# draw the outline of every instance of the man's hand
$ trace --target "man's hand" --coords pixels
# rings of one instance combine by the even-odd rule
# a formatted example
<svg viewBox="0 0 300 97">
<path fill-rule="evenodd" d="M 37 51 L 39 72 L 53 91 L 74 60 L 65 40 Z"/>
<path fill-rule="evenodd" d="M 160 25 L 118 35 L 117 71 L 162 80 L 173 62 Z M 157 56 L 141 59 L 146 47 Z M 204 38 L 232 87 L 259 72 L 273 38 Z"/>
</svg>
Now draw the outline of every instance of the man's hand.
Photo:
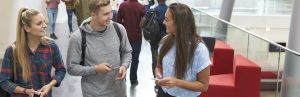
<svg viewBox="0 0 300 97">
<path fill-rule="evenodd" d="M 125 66 L 121 66 L 119 69 L 119 76 L 115 79 L 118 80 L 123 80 L 125 78 L 126 72 L 127 70 Z"/>
<path fill-rule="evenodd" d="M 111 65 L 107 63 L 102 63 L 97 65 L 96 66 L 96 72 L 99 73 L 106 73 L 112 70 L 111 67 Z"/>
</svg>

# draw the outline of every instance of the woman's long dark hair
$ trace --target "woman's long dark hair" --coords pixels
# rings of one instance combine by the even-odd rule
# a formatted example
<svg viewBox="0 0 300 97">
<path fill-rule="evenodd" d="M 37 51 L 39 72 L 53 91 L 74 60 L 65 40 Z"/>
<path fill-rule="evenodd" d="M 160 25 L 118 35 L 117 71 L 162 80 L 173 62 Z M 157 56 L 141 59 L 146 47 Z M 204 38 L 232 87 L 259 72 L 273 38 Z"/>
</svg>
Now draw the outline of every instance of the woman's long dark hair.
<svg viewBox="0 0 300 97">
<path fill-rule="evenodd" d="M 176 35 L 168 34 L 162 41 L 163 44 L 158 56 L 158 61 L 161 65 L 162 63 L 162 59 L 171 48 L 175 41 L 176 49 L 175 68 L 175 77 L 180 79 L 184 78 L 184 76 L 191 63 L 193 62 L 194 53 L 198 43 L 201 42 L 201 37 L 196 33 L 196 29 L 194 16 L 191 10 L 187 5 L 178 3 L 174 3 L 170 5 L 168 9 L 169 11 L 172 15 L 173 19 L 176 29 Z"/>
</svg>

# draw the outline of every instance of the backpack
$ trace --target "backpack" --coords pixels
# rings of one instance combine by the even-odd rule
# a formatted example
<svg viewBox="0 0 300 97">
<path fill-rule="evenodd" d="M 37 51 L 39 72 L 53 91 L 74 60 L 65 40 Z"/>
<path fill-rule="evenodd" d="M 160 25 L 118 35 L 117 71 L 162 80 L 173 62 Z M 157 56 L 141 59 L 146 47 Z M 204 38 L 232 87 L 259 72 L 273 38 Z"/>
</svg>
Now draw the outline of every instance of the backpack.
<svg viewBox="0 0 300 97">
<path fill-rule="evenodd" d="M 81 46 L 82 53 L 81 54 L 81 58 L 80 65 L 84 66 L 85 56 L 85 50 L 87 45 L 86 44 L 86 32 L 84 30 L 80 29 L 82 39 Z M 121 31 L 117 23 L 113 22 L 113 25 L 116 31 L 120 41 L 120 45 L 119 50 L 121 53 L 121 42 L 122 40 Z"/>
<path fill-rule="evenodd" d="M 146 17 L 143 26 L 142 24 L 142 29 L 143 35 L 145 39 L 146 40 L 151 42 L 152 43 L 157 43 L 159 42 L 161 38 L 160 33 L 160 25 L 157 19 L 157 17 L 154 11 L 155 10 L 151 10 L 150 12 L 150 16 Z"/>
</svg>

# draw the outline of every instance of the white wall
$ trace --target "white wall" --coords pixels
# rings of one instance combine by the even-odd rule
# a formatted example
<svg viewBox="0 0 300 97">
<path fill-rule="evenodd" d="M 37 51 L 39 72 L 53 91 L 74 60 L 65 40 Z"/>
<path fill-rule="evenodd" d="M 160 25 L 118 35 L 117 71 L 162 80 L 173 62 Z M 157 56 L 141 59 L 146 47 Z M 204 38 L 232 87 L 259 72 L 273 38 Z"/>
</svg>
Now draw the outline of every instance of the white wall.
<svg viewBox="0 0 300 97">
<path fill-rule="evenodd" d="M 40 10 L 45 16 L 46 12 L 45 6 L 44 1 L 44 0 L 3 0 L 1 4 L 0 2 L 0 11 L 1 15 L 0 16 L 0 49 L 0 58 L 2 58 L 6 48 L 12 43 L 15 41 L 16 31 L 16 21 L 19 8 L 24 7 L 34 8 Z"/>
<path fill-rule="evenodd" d="M 231 21 L 234 24 L 247 29 L 248 30 L 275 42 L 287 42 L 288 40 L 289 31 L 290 21 L 290 16 L 285 15 L 279 16 L 281 15 L 274 16 L 248 15 L 233 15 Z"/>
<path fill-rule="evenodd" d="M 231 18 L 231 23 L 237 26 L 245 29 L 258 35 L 268 39 L 275 42 L 288 42 L 289 31 L 290 23 L 290 16 L 286 15 L 279 15 L 275 16 L 269 15 L 233 15 Z M 214 26 L 215 21 L 212 21 L 210 17 L 205 16 L 201 16 L 201 14 L 194 14 L 196 17 L 196 21 L 197 25 L 206 26 L 211 27 L 209 26 Z M 219 16 L 215 15 L 213 16 L 217 17 Z M 198 19 L 201 17 L 201 20 Z M 213 23 L 212 25 L 210 24 Z"/>
<path fill-rule="evenodd" d="M 47 14 L 45 0 L 3 0 L 1 4 L 0 5 L 0 14 L 1 12 L 0 19 L 0 58 L 2 58 L 4 54 L 5 50 L 9 45 L 15 41 L 16 31 L 16 21 L 19 8 L 24 7 L 33 8 L 38 10 L 42 12 L 45 17 L 47 18 Z M 67 16 L 63 15 L 66 11 L 64 3 L 62 2 L 59 6 L 59 12 L 58 14 L 57 23 L 62 23 L 67 21 Z"/>
<path fill-rule="evenodd" d="M 3 0 L 1 4 L 0 2 L 1 9 L 0 7 L 0 14 L 1 12 L 0 19 L 0 52 L 0 58 L 2 58 L 6 48 L 8 47 L 8 45 L 12 43 L 15 39 L 15 29 L 17 14 L 17 6 L 21 5 L 20 4 L 20 3 L 16 1 L 21 1 L 19 0 Z"/>
</svg>

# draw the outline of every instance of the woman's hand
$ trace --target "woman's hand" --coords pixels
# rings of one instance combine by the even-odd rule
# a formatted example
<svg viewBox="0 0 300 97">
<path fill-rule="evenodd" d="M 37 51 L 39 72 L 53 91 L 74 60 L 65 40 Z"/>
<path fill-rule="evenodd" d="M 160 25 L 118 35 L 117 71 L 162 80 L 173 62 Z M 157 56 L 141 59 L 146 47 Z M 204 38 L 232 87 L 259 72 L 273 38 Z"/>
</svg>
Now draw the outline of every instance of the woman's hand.
<svg viewBox="0 0 300 97">
<path fill-rule="evenodd" d="M 32 89 L 27 89 L 24 91 L 29 97 L 33 97 L 35 93 L 36 94 L 38 95 L 39 93 L 36 91 Z"/>
<path fill-rule="evenodd" d="M 162 79 L 162 72 L 161 68 L 156 67 L 155 70 L 155 78 L 156 76 L 155 84 L 159 85 L 158 82 L 158 81 Z"/>
<path fill-rule="evenodd" d="M 155 75 L 156 79 L 155 80 L 155 84 L 159 85 L 158 84 L 158 81 L 162 79 L 162 75 L 160 73 L 156 73 Z"/>
<path fill-rule="evenodd" d="M 156 73 L 156 78 L 158 79 L 162 79 L 162 74 L 160 73 Z"/>
<path fill-rule="evenodd" d="M 52 85 L 46 84 L 48 85 L 43 86 L 38 92 L 40 92 L 40 97 L 43 97 L 48 94 L 51 89 L 52 89 Z"/>
<path fill-rule="evenodd" d="M 177 86 L 178 82 L 178 79 L 177 78 L 167 77 L 163 79 L 158 79 L 157 81 L 157 85 L 162 86 L 169 88 L 171 88 L 175 86 Z"/>
</svg>

